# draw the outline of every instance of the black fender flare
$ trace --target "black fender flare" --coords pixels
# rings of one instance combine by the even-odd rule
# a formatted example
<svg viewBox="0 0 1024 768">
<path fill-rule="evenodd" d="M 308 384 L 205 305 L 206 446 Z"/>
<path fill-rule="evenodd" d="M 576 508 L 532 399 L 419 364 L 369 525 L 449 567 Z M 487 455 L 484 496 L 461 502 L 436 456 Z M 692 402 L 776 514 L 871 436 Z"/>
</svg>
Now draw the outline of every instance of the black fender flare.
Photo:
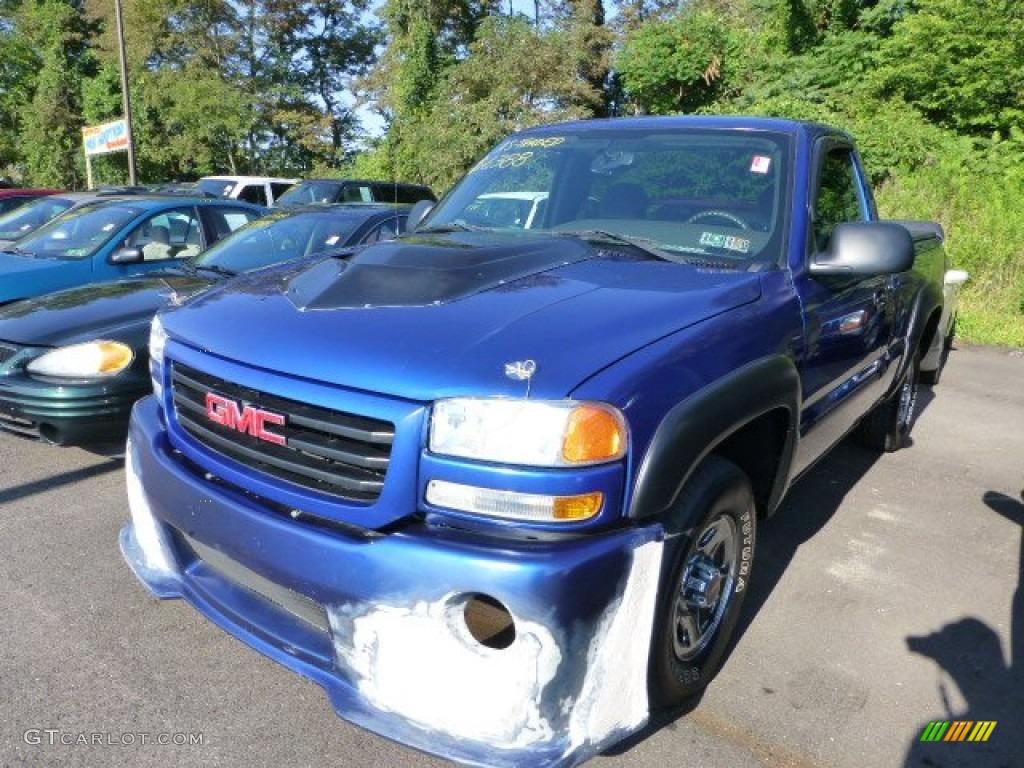
<svg viewBox="0 0 1024 768">
<path fill-rule="evenodd" d="M 778 505 L 786 489 L 797 436 L 802 397 L 801 380 L 794 361 L 785 355 L 772 355 L 752 362 L 732 372 L 680 402 L 668 411 L 658 427 L 639 468 L 628 516 L 634 520 L 660 516 L 672 506 L 693 471 L 703 459 L 731 435 L 769 412 L 782 409 L 788 414 L 789 423 L 767 501 L 766 511 L 771 511 Z"/>
<path fill-rule="evenodd" d="M 929 322 L 936 311 L 941 312 L 942 304 L 944 300 L 942 289 L 926 281 L 913 298 L 905 333 L 901 335 L 904 340 L 904 351 L 896 375 L 893 379 L 893 391 L 897 388 L 904 374 L 910 365 L 912 355 L 927 352 L 920 349 L 922 338 Z"/>
</svg>

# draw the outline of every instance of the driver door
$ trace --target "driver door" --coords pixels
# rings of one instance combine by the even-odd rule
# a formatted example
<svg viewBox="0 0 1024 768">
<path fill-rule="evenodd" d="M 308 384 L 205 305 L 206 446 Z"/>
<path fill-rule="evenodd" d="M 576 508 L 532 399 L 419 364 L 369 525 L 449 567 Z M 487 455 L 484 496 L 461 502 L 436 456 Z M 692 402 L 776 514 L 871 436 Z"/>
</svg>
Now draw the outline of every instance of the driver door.
<svg viewBox="0 0 1024 768">
<path fill-rule="evenodd" d="M 890 352 L 894 326 L 893 275 L 858 277 L 814 277 L 805 268 L 814 252 L 826 249 L 838 223 L 876 219 L 872 198 L 853 146 L 834 138 L 818 142 L 815 189 L 804 269 L 794 275 L 798 294 L 804 299 L 805 349 L 802 374 L 804 407 L 801 418 L 801 439 L 795 469 L 801 472 L 851 429 L 865 412 L 884 394 L 890 379 Z"/>
</svg>

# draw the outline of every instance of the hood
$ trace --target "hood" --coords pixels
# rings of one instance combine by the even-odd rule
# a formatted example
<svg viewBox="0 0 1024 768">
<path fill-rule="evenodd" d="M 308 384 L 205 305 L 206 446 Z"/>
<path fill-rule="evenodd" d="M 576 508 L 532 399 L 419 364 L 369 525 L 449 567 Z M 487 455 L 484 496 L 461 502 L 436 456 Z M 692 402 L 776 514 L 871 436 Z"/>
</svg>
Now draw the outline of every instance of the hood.
<svg viewBox="0 0 1024 768">
<path fill-rule="evenodd" d="M 20 255 L 6 251 L 0 251 L 0 303 L 36 296 L 88 282 L 91 276 L 92 264 L 90 259 L 68 260 L 35 257 L 28 255 Z"/>
<path fill-rule="evenodd" d="M 19 302 L 0 308 L 0 339 L 21 345 L 54 347 L 103 338 L 134 343 L 140 331 L 144 340 L 148 336 L 148 326 L 156 312 L 169 304 L 179 302 L 211 285 L 212 281 L 197 277 L 168 274 L 162 277 L 149 276 L 74 288 Z"/>
<path fill-rule="evenodd" d="M 257 367 L 358 389 L 421 401 L 462 394 L 522 396 L 562 398 L 594 373 L 644 346 L 712 316 L 757 299 L 761 293 L 758 275 L 744 272 L 712 270 L 658 260 L 626 245 L 608 252 L 571 237 L 460 233 L 442 237 L 415 237 L 369 247 L 348 260 L 330 259 L 234 280 L 163 316 L 170 336 L 212 354 Z M 537 369 L 530 383 L 506 377 L 506 364 L 532 359 Z"/>
</svg>

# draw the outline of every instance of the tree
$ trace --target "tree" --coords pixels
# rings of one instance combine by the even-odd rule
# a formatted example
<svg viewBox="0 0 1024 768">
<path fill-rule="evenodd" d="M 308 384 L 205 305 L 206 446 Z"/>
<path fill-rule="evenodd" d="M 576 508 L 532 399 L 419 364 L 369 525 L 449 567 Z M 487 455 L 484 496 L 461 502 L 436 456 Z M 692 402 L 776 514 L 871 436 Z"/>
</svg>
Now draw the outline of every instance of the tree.
<svg viewBox="0 0 1024 768">
<path fill-rule="evenodd" d="M 440 190 L 447 188 L 473 165 L 487 150 L 510 133 L 533 125 L 594 116 L 579 94 L 584 87 L 574 60 L 566 55 L 562 39 L 558 34 L 539 32 L 525 16 L 493 16 L 483 21 L 467 56 L 449 69 L 416 132 L 407 138 L 421 164 L 417 169 L 419 176 Z"/>
<path fill-rule="evenodd" d="M 672 18 L 647 22 L 629 36 L 616 63 L 626 90 L 640 111 L 661 114 L 698 111 L 709 106 L 742 80 L 739 74 L 744 72 L 746 52 L 753 47 L 748 30 L 732 25 L 726 17 L 703 5 L 695 4 Z"/>
<path fill-rule="evenodd" d="M 24 36 L 19 33 L 16 4 L 0 3 L 0 170 L 20 164 L 22 159 L 18 137 L 20 130 L 19 116 L 22 106 L 30 101 L 34 86 L 38 60 L 32 48 Z"/>
<path fill-rule="evenodd" d="M 565 57 L 572 62 L 572 70 L 568 75 L 574 82 L 566 95 L 566 105 L 581 108 L 588 116 L 599 117 L 608 116 L 610 107 L 607 89 L 611 65 L 611 52 L 613 33 L 605 24 L 605 13 L 602 0 L 564 0 L 555 5 L 554 26 L 550 34 L 559 39 Z"/>
<path fill-rule="evenodd" d="M 317 152 L 328 165 L 335 167 L 346 157 L 345 143 L 356 131 L 356 121 L 350 106 L 342 100 L 341 94 L 351 89 L 354 79 L 365 74 L 376 57 L 375 49 L 383 40 L 382 29 L 377 25 L 364 22 L 369 6 L 368 0 L 354 0 L 350 2 L 339 2 L 335 0 L 316 0 L 303 5 L 304 24 L 297 34 L 296 43 L 301 55 L 298 66 L 306 93 L 317 97 L 322 105 L 330 139 L 330 153 Z M 308 131 L 301 135 L 310 136 Z"/>
<path fill-rule="evenodd" d="M 883 98 L 896 95 L 913 105 L 934 122 L 963 133 L 984 136 L 997 132 L 1006 138 L 1012 128 L 1020 126 L 1024 115 L 1024 7 L 1014 0 L 991 0 L 979 3 L 962 0 L 920 0 L 915 11 L 906 14 L 892 28 L 892 36 L 882 45 L 878 59 L 878 72 L 874 80 Z"/>
<path fill-rule="evenodd" d="M 95 62 L 90 51 L 89 40 L 93 31 L 84 16 L 82 6 L 75 0 L 40 0 L 23 5 L 18 11 L 17 22 L 21 36 L 33 49 L 37 73 L 32 88 L 31 102 L 23 103 L 20 112 L 20 140 L 24 157 L 27 177 L 35 183 L 55 186 L 74 187 L 81 182 L 82 174 L 79 162 L 81 142 L 81 86 L 83 77 L 93 71 Z"/>
</svg>

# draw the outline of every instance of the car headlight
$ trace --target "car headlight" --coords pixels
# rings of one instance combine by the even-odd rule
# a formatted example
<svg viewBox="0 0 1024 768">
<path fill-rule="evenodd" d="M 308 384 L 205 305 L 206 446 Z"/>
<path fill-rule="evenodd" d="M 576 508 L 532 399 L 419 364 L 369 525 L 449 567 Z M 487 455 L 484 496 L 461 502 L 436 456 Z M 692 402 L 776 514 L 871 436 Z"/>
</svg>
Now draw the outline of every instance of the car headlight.
<svg viewBox="0 0 1024 768">
<path fill-rule="evenodd" d="M 576 401 L 540 401 L 520 399 L 476 398 L 452 398 L 434 404 L 430 425 L 429 448 L 434 453 L 494 462 L 541 467 L 579 466 L 617 460 L 626 453 L 627 433 L 624 417 L 617 409 L 607 404 Z"/>
<path fill-rule="evenodd" d="M 159 314 L 152 319 L 149 342 L 149 366 L 153 390 L 158 400 L 163 397 L 162 378 L 162 372 L 164 360 L 164 351 L 168 337 L 163 327 Z"/>
<path fill-rule="evenodd" d="M 152 321 L 151 325 L 149 341 L 149 354 L 150 360 L 162 366 L 164 359 L 164 351 L 168 337 L 164 329 L 158 314 Z"/>
<path fill-rule="evenodd" d="M 134 358 L 134 351 L 128 346 L 115 341 L 98 340 L 59 348 L 31 361 L 26 367 L 30 373 L 54 377 L 81 378 L 110 376 L 121 372 L 131 364 Z"/>
</svg>

